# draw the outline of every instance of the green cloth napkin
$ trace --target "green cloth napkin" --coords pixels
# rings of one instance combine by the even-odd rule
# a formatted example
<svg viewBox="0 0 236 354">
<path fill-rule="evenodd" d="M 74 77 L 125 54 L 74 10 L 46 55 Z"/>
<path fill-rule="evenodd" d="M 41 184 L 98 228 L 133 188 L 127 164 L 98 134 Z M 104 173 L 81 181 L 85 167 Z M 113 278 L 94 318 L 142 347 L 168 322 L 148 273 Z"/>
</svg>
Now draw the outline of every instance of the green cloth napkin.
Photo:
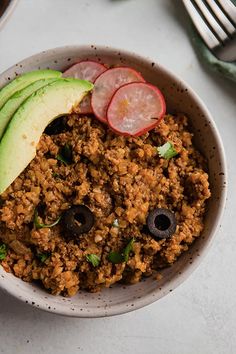
<svg viewBox="0 0 236 354">
<path fill-rule="evenodd" d="M 200 56 L 209 67 L 215 71 L 218 72 L 223 75 L 227 78 L 236 82 L 236 61 L 232 62 L 231 63 L 222 61 L 215 57 L 213 53 L 208 49 L 198 34 L 195 29 L 192 32 L 192 40 L 196 49 Z M 231 0 L 232 1 L 236 6 L 236 0 Z"/>
</svg>

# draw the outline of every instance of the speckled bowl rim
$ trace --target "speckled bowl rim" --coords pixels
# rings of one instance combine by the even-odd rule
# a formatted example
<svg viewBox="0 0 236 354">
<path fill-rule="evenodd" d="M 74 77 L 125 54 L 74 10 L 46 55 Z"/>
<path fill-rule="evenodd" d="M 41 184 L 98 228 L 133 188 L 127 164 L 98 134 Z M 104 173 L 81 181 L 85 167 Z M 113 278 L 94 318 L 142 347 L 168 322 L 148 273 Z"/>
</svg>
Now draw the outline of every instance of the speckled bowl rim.
<svg viewBox="0 0 236 354">
<path fill-rule="evenodd" d="M 5 24 L 9 18 L 10 16 L 13 12 L 19 0 L 11 0 L 6 9 L 0 18 L 0 31 L 1 29 Z"/>
<path fill-rule="evenodd" d="M 218 213 L 215 214 L 215 221 L 204 242 L 204 246 L 201 250 L 199 257 L 195 257 L 191 263 L 183 270 L 181 274 L 178 274 L 166 284 L 162 288 L 162 292 L 161 294 L 155 290 L 143 296 L 132 301 L 132 304 L 127 302 L 125 307 L 118 304 L 113 304 L 107 313 L 100 311 L 87 313 L 71 312 L 68 306 L 68 310 L 60 307 L 54 308 L 48 306 L 50 302 L 49 297 L 47 300 L 40 302 L 40 306 L 37 306 L 35 302 L 25 294 L 19 294 L 19 290 L 16 286 L 14 289 L 9 289 L 0 283 L 0 288 L 6 293 L 32 306 L 48 312 L 71 317 L 88 318 L 94 318 L 111 316 L 124 314 L 144 307 L 151 304 L 160 299 L 176 288 L 188 278 L 199 265 L 208 251 L 216 232 L 220 225 L 226 202 L 227 190 L 227 174 L 226 159 L 223 144 L 219 133 L 215 123 L 209 111 L 206 106 L 200 98 L 188 84 L 170 71 L 166 69 L 158 63 L 158 67 L 163 73 L 168 75 L 171 80 L 180 82 L 188 91 L 200 108 L 206 118 L 210 122 L 211 128 L 211 133 L 214 137 L 218 145 L 219 149 L 218 158 L 221 163 L 222 177 L 222 184 L 225 188 L 222 188 L 219 201 Z M 22 65 L 27 66 L 28 62 L 36 61 L 40 58 L 45 57 L 49 57 L 57 52 L 59 58 L 66 50 L 80 51 L 89 50 L 93 45 L 73 45 L 69 46 L 58 47 L 44 51 L 26 58 L 0 74 L 0 76 L 4 76 L 7 71 L 12 69 L 16 66 L 21 67 Z M 117 48 L 98 45 L 97 48 L 102 51 L 117 52 L 122 52 L 122 56 L 133 56 L 141 60 L 146 65 L 157 65 L 154 60 L 137 54 L 133 52 Z M 38 62 L 40 65 L 40 60 Z"/>
</svg>

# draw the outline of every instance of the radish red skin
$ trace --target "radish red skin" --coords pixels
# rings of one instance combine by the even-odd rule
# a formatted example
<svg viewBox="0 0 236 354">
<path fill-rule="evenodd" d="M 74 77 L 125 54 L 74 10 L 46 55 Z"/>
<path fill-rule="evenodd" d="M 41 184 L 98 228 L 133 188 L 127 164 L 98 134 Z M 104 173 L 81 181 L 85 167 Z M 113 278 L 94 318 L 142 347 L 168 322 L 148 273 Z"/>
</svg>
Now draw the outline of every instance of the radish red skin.
<svg viewBox="0 0 236 354">
<path fill-rule="evenodd" d="M 92 106 L 93 112 L 98 119 L 103 122 L 107 124 L 107 119 L 106 114 L 109 103 L 113 95 L 117 89 L 125 84 L 132 82 L 145 82 L 145 81 L 141 74 L 134 69 L 129 67 L 123 66 L 119 66 L 110 69 L 98 76 L 94 83 L 94 88 L 92 94 L 91 104 Z M 107 81 L 108 83 L 109 73 L 111 78 L 114 73 L 114 77 L 118 78 L 117 73 L 119 74 L 119 69 L 122 74 L 121 76 L 123 81 L 125 78 L 124 72 L 126 71 L 127 79 L 122 85 L 118 83 L 119 87 L 114 87 L 110 84 L 105 87 L 101 85 L 102 80 Z M 98 106 L 99 99 L 97 92 L 99 85 L 103 88 L 103 92 L 107 93 L 107 99 L 105 94 L 99 98 L 103 103 L 102 112 L 103 113 L 99 112 L 100 108 Z M 101 88 L 99 93 L 101 95 Z"/>
<path fill-rule="evenodd" d="M 166 112 L 166 105 L 164 97 L 160 90 L 155 86 L 151 84 L 147 83 L 133 82 L 124 85 L 117 89 L 115 93 L 113 95 L 107 109 L 107 115 L 108 123 L 111 129 L 111 130 L 120 135 L 125 136 L 129 136 L 138 137 L 155 128 L 161 121 L 163 119 Z M 155 92 L 158 98 L 159 102 L 160 102 L 161 110 L 158 115 L 158 119 L 154 120 L 154 123 L 142 129 L 135 133 L 130 133 L 125 131 L 121 131 L 114 126 L 114 123 L 110 116 L 110 111 L 118 92 L 124 89 L 129 88 L 133 85 L 135 85 L 136 84 L 144 84 Z"/>
</svg>

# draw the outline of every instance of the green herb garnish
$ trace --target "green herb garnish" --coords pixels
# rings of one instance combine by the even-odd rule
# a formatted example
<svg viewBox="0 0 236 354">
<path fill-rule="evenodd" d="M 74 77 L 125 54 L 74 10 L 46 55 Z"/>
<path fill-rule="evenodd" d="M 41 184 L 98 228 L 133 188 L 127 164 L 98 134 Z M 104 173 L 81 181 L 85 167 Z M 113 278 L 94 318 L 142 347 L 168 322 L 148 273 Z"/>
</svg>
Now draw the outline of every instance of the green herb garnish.
<svg viewBox="0 0 236 354">
<path fill-rule="evenodd" d="M 124 256 L 121 254 L 117 252 L 110 252 L 108 256 L 108 260 L 112 262 L 114 264 L 118 264 L 124 262 Z"/>
<path fill-rule="evenodd" d="M 119 223 L 118 219 L 114 219 L 112 226 L 115 227 L 119 228 Z"/>
<path fill-rule="evenodd" d="M 159 156 L 165 158 L 165 159 L 169 159 L 177 155 L 178 154 L 173 145 L 171 142 L 166 142 L 165 144 L 159 147 L 157 147 L 157 150 L 159 154 Z"/>
<path fill-rule="evenodd" d="M 55 178 L 60 178 L 60 175 L 57 173 L 52 173 L 52 176 Z"/>
<path fill-rule="evenodd" d="M 124 249 L 121 253 L 117 252 L 110 252 L 108 256 L 108 260 L 112 262 L 113 264 L 117 264 L 121 263 L 126 262 L 128 261 L 130 252 L 132 251 L 134 242 L 135 242 L 135 238 L 132 238 Z"/>
<path fill-rule="evenodd" d="M 50 228 L 56 225 L 60 222 L 61 218 L 61 216 L 58 217 L 56 221 L 50 224 L 44 224 L 39 222 L 38 213 L 37 209 L 36 208 L 34 215 L 34 224 L 36 228 L 36 229 L 45 228 Z"/>
<path fill-rule="evenodd" d="M 125 262 L 127 262 L 129 258 L 129 255 L 133 248 L 133 243 L 134 245 L 135 240 L 136 239 L 132 238 L 127 245 L 124 250 L 123 253 L 124 258 Z"/>
<path fill-rule="evenodd" d="M 68 165 L 72 164 L 73 160 L 72 155 L 72 151 L 71 147 L 67 144 L 65 144 L 60 150 L 59 154 L 56 157 L 57 160 L 62 162 L 66 165 Z"/>
<path fill-rule="evenodd" d="M 37 254 L 37 256 L 40 260 L 43 264 L 49 257 L 51 255 L 48 253 L 39 253 L 41 254 Z"/>
<path fill-rule="evenodd" d="M 4 260 L 6 258 L 7 254 L 7 248 L 6 244 L 1 244 L 0 247 L 0 260 Z"/>
<path fill-rule="evenodd" d="M 86 255 L 86 257 L 87 261 L 91 263 L 94 267 L 97 267 L 99 265 L 100 261 L 100 257 L 95 254 L 90 254 Z"/>
</svg>

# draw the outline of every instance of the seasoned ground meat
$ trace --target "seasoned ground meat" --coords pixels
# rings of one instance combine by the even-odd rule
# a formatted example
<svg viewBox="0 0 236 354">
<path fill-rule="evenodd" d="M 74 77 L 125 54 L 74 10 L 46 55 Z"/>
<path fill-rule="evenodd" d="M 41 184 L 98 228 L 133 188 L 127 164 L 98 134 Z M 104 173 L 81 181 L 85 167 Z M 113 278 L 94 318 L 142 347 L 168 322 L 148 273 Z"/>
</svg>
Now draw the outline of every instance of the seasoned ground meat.
<svg viewBox="0 0 236 354">
<path fill-rule="evenodd" d="M 138 138 L 118 136 L 93 117 L 80 117 L 74 114 L 68 117 L 68 131 L 55 135 L 43 134 L 38 145 L 36 157 L 0 198 L 0 241 L 8 245 L 8 253 L 2 264 L 5 270 L 12 273 L 26 281 L 38 281 L 53 294 L 58 295 L 73 296 L 80 289 L 95 292 L 119 281 L 132 284 L 140 281 L 143 276 L 149 276 L 155 271 L 172 264 L 202 232 L 204 224 L 205 202 L 210 196 L 206 162 L 203 157 L 192 144 L 192 134 L 188 131 L 187 118 L 180 114 L 176 116 L 166 115 L 160 125 L 150 132 Z M 33 221 L 36 207 L 39 214 L 39 222 L 49 224 L 58 219 L 71 205 L 85 205 L 93 212 L 95 223 L 91 230 L 78 238 L 68 237 L 61 221 L 55 227 L 36 228 Z M 177 223 L 176 231 L 172 238 L 157 240 L 148 233 L 145 227 L 147 214 L 155 208 L 166 208 L 174 213 Z M 114 264 L 107 258 L 111 251 L 121 252 L 133 236 L 135 241 L 127 262 Z M 178 155 L 168 160 L 158 157 L 157 147 L 168 141 L 172 142 Z M 56 158 L 65 144 L 71 148 L 73 157 L 71 164 L 66 164 Z M 98 266 L 93 266 L 86 256 L 93 253 L 101 258 Z"/>
</svg>

